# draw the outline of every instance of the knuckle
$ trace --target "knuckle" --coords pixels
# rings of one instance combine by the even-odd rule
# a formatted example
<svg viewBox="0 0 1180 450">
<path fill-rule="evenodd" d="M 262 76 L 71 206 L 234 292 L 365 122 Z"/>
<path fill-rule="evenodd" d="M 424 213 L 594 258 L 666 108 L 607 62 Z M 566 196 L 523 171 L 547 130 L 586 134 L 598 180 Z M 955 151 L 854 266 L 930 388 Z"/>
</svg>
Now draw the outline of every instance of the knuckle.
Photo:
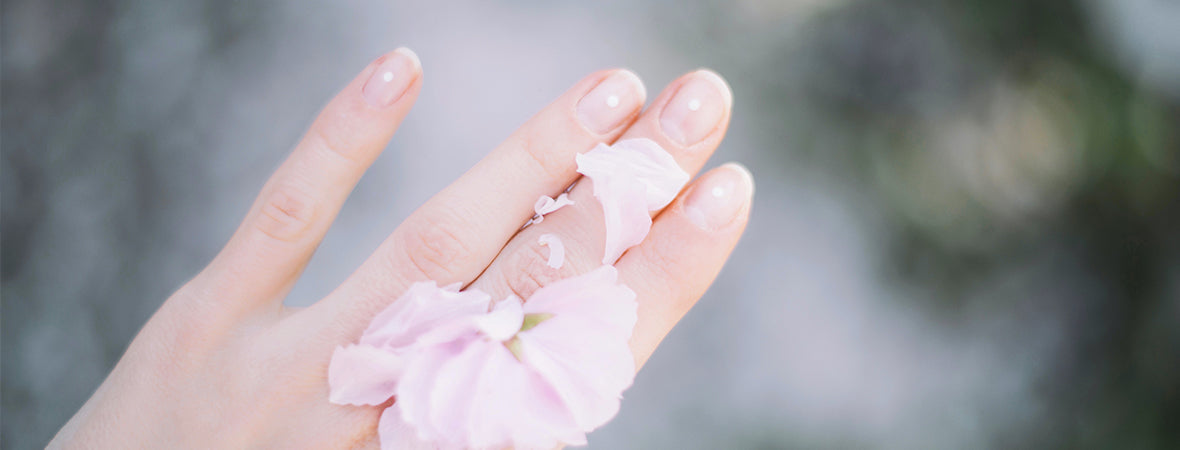
<svg viewBox="0 0 1180 450">
<path fill-rule="evenodd" d="M 257 217 L 254 223 L 256 230 L 274 239 L 285 242 L 294 242 L 303 237 L 314 222 L 317 214 L 315 201 L 314 197 L 290 185 L 280 185 L 268 193 L 262 203 Z"/>
<path fill-rule="evenodd" d="M 447 219 L 435 220 L 423 219 L 407 225 L 407 229 L 398 247 L 402 249 L 405 259 L 420 276 L 426 279 L 441 280 L 452 280 L 471 260 L 473 255 L 466 237 L 468 233 L 460 222 Z M 402 261 L 394 261 L 395 265 Z"/>
<path fill-rule="evenodd" d="M 571 168 L 570 163 L 572 159 L 563 157 L 553 150 L 554 145 L 548 145 L 529 133 L 519 139 L 518 144 L 521 150 L 543 176 L 555 179 L 566 178 L 566 172 Z"/>
<path fill-rule="evenodd" d="M 313 147 L 324 153 L 345 161 L 351 164 L 355 163 L 357 164 L 361 163 L 361 156 L 347 143 L 342 141 L 340 135 L 345 135 L 350 133 L 330 132 L 325 130 L 323 126 L 312 126 L 310 135 L 313 141 Z"/>
<path fill-rule="evenodd" d="M 509 254 L 505 260 L 504 270 L 501 271 L 503 285 L 512 293 L 523 299 L 527 299 L 539 289 L 559 280 L 576 275 L 576 271 L 568 259 L 560 268 L 553 268 L 548 266 L 548 250 L 539 244 L 530 244 L 520 246 Z"/>
</svg>

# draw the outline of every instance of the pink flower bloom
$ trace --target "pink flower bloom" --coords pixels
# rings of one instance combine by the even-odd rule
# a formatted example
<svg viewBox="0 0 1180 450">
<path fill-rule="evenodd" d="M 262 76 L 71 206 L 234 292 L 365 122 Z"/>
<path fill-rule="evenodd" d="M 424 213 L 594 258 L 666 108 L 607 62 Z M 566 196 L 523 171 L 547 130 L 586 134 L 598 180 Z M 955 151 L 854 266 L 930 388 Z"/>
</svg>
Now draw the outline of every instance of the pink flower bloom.
<svg viewBox="0 0 1180 450">
<path fill-rule="evenodd" d="M 378 430 L 383 449 L 489 448 L 550 449 L 560 445 L 584 445 L 586 433 L 603 425 L 618 413 L 622 392 L 632 384 L 636 367 L 628 342 L 638 317 L 634 291 L 619 283 L 614 263 L 627 249 L 643 241 L 651 227 L 650 212 L 664 207 L 673 200 L 690 177 L 661 146 L 648 139 L 629 139 L 610 146 L 601 144 L 576 158 L 579 172 L 591 179 L 606 220 L 606 243 L 602 267 L 589 273 L 563 280 L 537 290 L 525 303 L 514 295 L 493 304 L 487 294 L 475 289 L 460 292 L 458 284 L 440 288 L 433 282 L 417 283 L 373 319 L 356 345 L 337 347 L 329 366 L 330 401 L 337 404 L 380 405 L 395 397 L 397 402 L 382 413 Z M 542 222 L 543 216 L 573 202 L 563 193 L 556 200 L 543 195 L 535 205 L 536 216 L 528 224 Z M 560 268 L 564 261 L 564 245 L 555 234 L 540 235 L 539 243 L 550 247 L 549 267 Z"/>
<path fill-rule="evenodd" d="M 650 212 L 661 209 L 672 201 L 689 179 L 689 175 L 681 169 L 671 155 L 650 139 L 639 138 L 619 141 L 610 146 L 600 144 L 590 151 L 576 156 L 578 171 L 592 180 L 594 195 L 603 206 L 605 221 L 606 246 L 602 264 L 612 265 L 629 248 L 641 242 L 649 232 L 651 224 Z"/>
<path fill-rule="evenodd" d="M 459 314 L 416 336 L 412 345 L 394 351 L 392 346 L 382 348 L 399 358 L 396 364 L 379 364 L 393 359 L 370 350 L 355 350 L 367 344 L 339 348 L 332 365 L 341 370 L 367 364 L 375 373 L 343 378 L 362 387 L 332 383 L 332 396 L 360 397 L 368 404 L 378 404 L 390 398 L 388 386 L 392 385 L 398 402 L 383 413 L 378 429 L 383 448 L 487 448 L 550 449 L 562 444 L 585 445 L 585 434 L 610 420 L 618 411 L 621 393 L 632 384 L 635 371 L 634 360 L 627 344 L 638 315 L 634 292 L 617 282 L 617 271 L 609 265 L 583 275 L 569 278 L 539 289 L 526 303 L 513 296 L 496 303 L 491 312 L 480 314 Z M 456 303 L 453 290 L 437 296 L 425 295 L 423 287 L 415 298 L 452 297 L 439 303 Z M 386 375 L 397 379 L 379 383 Z M 360 390 L 369 396 L 354 395 Z"/>
</svg>

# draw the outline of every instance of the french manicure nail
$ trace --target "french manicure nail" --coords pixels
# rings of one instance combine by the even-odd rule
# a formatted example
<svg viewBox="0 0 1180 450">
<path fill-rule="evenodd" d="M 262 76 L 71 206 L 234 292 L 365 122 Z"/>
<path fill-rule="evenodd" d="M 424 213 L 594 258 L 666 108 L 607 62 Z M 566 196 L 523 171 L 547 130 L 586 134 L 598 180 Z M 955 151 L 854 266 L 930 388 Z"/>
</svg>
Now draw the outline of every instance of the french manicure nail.
<svg viewBox="0 0 1180 450">
<path fill-rule="evenodd" d="M 684 212 L 688 219 L 700 228 L 709 231 L 721 228 L 733 222 L 743 207 L 749 200 L 753 191 L 753 179 L 748 170 L 737 163 L 729 163 L 716 170 L 710 172 L 693 186 L 684 206 Z"/>
<path fill-rule="evenodd" d="M 642 107 L 645 100 L 645 89 L 640 79 L 634 73 L 621 69 L 603 80 L 588 93 L 580 99 L 576 107 L 576 111 L 579 121 L 589 130 L 598 134 L 605 134 L 619 127 L 638 110 Z"/>
<path fill-rule="evenodd" d="M 691 78 L 682 85 L 670 101 L 664 107 L 660 116 L 660 124 L 665 136 L 682 145 L 689 146 L 698 143 L 715 129 L 733 101 L 728 87 L 722 78 L 711 71 L 701 70 L 694 73 Z"/>
<path fill-rule="evenodd" d="M 383 108 L 391 105 L 399 100 L 417 76 L 418 68 L 420 64 L 416 55 L 411 50 L 404 48 L 399 48 L 382 59 L 362 88 L 362 95 L 371 106 L 378 108 Z"/>
</svg>

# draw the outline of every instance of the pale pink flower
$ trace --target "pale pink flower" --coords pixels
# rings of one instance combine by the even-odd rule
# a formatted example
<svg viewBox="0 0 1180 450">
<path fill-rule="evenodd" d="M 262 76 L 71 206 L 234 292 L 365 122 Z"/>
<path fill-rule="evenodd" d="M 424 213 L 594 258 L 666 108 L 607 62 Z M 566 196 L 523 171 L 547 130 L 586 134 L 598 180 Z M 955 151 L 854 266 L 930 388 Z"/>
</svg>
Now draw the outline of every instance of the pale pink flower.
<svg viewBox="0 0 1180 450">
<path fill-rule="evenodd" d="M 537 290 L 526 303 L 513 296 L 497 303 L 488 314 L 461 316 L 418 336 L 412 355 L 400 369 L 396 404 L 383 414 L 379 428 L 383 447 L 434 445 L 426 448 L 553 448 L 560 444 L 585 445 L 585 434 L 610 420 L 618 411 L 622 391 L 631 385 L 635 371 L 634 359 L 627 344 L 638 315 L 634 292 L 617 281 L 617 271 L 609 265 L 588 273 L 562 280 Z"/>
<path fill-rule="evenodd" d="M 620 140 L 613 145 L 600 144 L 590 151 L 576 156 L 578 171 L 593 181 L 593 194 L 602 205 L 604 211 L 606 244 L 602 264 L 613 265 L 627 249 L 643 241 L 651 227 L 650 211 L 656 211 L 668 205 L 676 196 L 689 179 L 689 175 L 679 166 L 671 155 L 652 140 L 644 138 Z"/>
<path fill-rule="evenodd" d="M 591 179 L 606 220 L 606 245 L 600 269 L 540 288 L 525 302 L 514 296 L 492 304 L 488 295 L 476 289 L 460 292 L 458 284 L 440 288 L 433 282 L 417 283 L 373 319 L 356 345 L 337 347 L 329 366 L 330 401 L 337 404 L 380 405 L 395 397 L 397 402 L 383 412 L 378 428 L 382 448 L 442 449 L 457 448 L 485 448 L 550 449 L 560 445 L 584 445 L 586 433 L 603 425 L 618 413 L 622 392 L 632 384 L 636 368 L 628 343 L 638 317 L 634 291 L 618 282 L 618 273 L 612 265 L 626 250 L 642 241 L 651 227 L 650 212 L 664 207 L 673 200 L 690 177 L 661 146 L 648 139 L 629 139 L 610 146 L 601 144 L 576 158 L 579 172 Z M 556 200 L 543 195 L 534 206 L 536 217 L 528 223 L 542 222 L 544 215 L 573 203 L 564 192 Z M 557 236 L 545 233 L 538 241 L 550 248 L 549 267 L 560 268 L 564 261 L 564 246 Z"/>
</svg>

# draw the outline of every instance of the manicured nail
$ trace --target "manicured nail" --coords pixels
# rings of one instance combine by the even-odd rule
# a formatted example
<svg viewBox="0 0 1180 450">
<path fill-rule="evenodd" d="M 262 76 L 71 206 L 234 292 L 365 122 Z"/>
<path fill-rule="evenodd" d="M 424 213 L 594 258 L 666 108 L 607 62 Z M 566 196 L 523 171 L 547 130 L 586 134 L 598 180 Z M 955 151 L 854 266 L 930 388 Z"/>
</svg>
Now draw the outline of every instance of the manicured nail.
<svg viewBox="0 0 1180 450">
<path fill-rule="evenodd" d="M 691 75 L 690 79 L 682 84 L 674 96 L 664 107 L 660 116 L 660 125 L 666 136 L 676 142 L 686 146 L 694 145 L 710 134 L 717 126 L 732 103 L 732 96 L 726 83 L 719 75 L 707 70 L 699 70 Z"/>
<path fill-rule="evenodd" d="M 362 95 L 371 106 L 379 108 L 390 106 L 402 97 L 408 88 L 416 78 L 420 65 L 418 58 L 414 52 L 405 48 L 400 48 L 378 61 L 378 65 L 362 88 Z"/>
<path fill-rule="evenodd" d="M 605 134 L 619 127 L 630 117 L 641 108 L 645 100 L 645 89 L 639 77 L 628 70 L 621 70 L 610 75 L 579 100 L 576 109 L 577 117 L 585 127 L 596 134 Z"/>
<path fill-rule="evenodd" d="M 733 222 L 751 198 L 753 191 L 753 179 L 747 168 L 735 163 L 728 163 L 710 172 L 693 186 L 684 206 L 684 212 L 688 219 L 702 229 L 709 231 L 719 229 Z"/>
</svg>

